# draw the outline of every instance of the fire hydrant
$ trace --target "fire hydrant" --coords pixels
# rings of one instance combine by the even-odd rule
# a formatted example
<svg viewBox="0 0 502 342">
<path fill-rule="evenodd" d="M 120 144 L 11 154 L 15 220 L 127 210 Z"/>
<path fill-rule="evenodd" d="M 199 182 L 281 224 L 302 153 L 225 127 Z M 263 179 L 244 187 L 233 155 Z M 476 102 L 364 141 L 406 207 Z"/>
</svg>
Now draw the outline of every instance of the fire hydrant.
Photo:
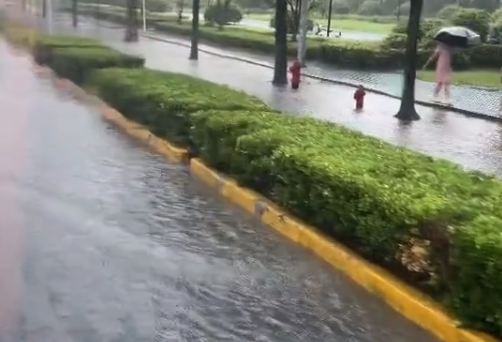
<svg viewBox="0 0 502 342">
<path fill-rule="evenodd" d="M 289 71 L 291 74 L 291 85 L 292 89 L 297 89 L 299 88 L 301 72 L 301 63 L 297 60 L 295 60 L 291 66 L 290 65 Z"/>
<path fill-rule="evenodd" d="M 361 84 L 356 90 L 353 97 L 355 101 L 355 109 L 358 110 L 362 110 L 364 106 L 364 98 L 366 94 L 364 87 Z"/>
</svg>

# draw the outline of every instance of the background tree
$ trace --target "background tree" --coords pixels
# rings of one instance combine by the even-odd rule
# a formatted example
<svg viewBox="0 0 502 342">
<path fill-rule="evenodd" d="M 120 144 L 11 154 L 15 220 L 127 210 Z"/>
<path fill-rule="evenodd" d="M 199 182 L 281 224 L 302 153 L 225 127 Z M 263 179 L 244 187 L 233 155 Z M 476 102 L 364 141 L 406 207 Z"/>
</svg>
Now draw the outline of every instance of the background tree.
<svg viewBox="0 0 502 342">
<path fill-rule="evenodd" d="M 421 119 L 415 108 L 415 87 L 416 75 L 417 53 L 417 45 L 420 38 L 420 23 L 423 5 L 423 0 L 411 0 L 407 32 L 407 37 L 405 54 L 404 73 L 404 83 L 400 108 L 395 117 L 399 119 L 408 121 L 417 120 Z"/>
<path fill-rule="evenodd" d="M 179 0 L 177 3 L 177 13 L 178 11 L 177 20 L 178 24 L 180 24 L 181 25 L 183 21 L 184 1 L 185 0 Z"/>
<path fill-rule="evenodd" d="M 295 42 L 299 31 L 300 19 L 300 8 L 301 0 L 286 0 L 287 18 L 287 32 L 291 34 L 291 40 Z M 309 12 L 315 10 L 320 10 L 322 7 L 322 0 L 309 0 Z M 270 23 L 270 27 L 276 27 L 276 17 L 272 18 Z M 277 2 L 276 0 L 267 0 L 270 5 L 276 6 Z M 313 21 L 309 19 L 309 30 L 312 30 L 313 26 Z"/>
<path fill-rule="evenodd" d="M 233 4 L 230 0 L 225 0 L 223 1 L 219 0 L 214 4 L 212 4 L 206 7 L 204 14 L 204 19 L 208 24 L 213 25 L 218 25 L 221 29 L 224 25 L 228 25 L 230 23 L 236 23 L 240 22 L 243 18 L 243 14 L 241 9 L 237 5 Z"/>
<path fill-rule="evenodd" d="M 138 15 L 139 0 L 127 0 L 126 16 L 126 28 L 124 40 L 126 42 L 135 42 L 139 40 L 138 28 L 139 24 Z"/>
<path fill-rule="evenodd" d="M 72 21 L 73 27 L 77 27 L 78 25 L 78 0 L 72 0 Z"/>
<path fill-rule="evenodd" d="M 288 11 L 287 0 L 276 0 L 275 15 L 275 22 L 276 26 L 275 33 L 275 58 L 274 71 L 273 84 L 277 86 L 283 86 L 288 84 L 287 75 L 287 13 Z"/>
<path fill-rule="evenodd" d="M 199 20 L 200 4 L 200 0 L 193 0 L 192 9 L 192 25 L 191 46 L 189 59 L 192 60 L 198 60 L 198 51 L 199 29 Z"/>
<path fill-rule="evenodd" d="M 476 9 L 463 9 L 456 12 L 451 16 L 450 20 L 453 25 L 466 27 L 476 32 L 480 35 L 482 41 L 485 42 L 487 38 L 489 31 L 490 14 L 486 10 Z"/>
</svg>

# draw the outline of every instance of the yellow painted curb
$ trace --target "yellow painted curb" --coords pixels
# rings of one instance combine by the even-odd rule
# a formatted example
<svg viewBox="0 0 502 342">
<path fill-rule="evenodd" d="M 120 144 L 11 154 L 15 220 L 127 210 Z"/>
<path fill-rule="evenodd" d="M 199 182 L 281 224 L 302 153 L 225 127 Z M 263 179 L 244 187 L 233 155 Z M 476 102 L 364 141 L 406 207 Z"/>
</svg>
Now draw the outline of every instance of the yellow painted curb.
<svg viewBox="0 0 502 342">
<path fill-rule="evenodd" d="M 249 212 L 255 215 L 264 223 L 275 229 L 288 238 L 311 250 L 323 259 L 352 278 L 356 282 L 372 293 L 381 298 L 404 316 L 435 335 L 442 340 L 448 342 L 500 342 L 485 334 L 459 328 L 457 321 L 452 318 L 436 303 L 423 294 L 403 283 L 385 270 L 369 263 L 350 250 L 289 215 L 272 203 L 253 191 L 238 186 L 234 180 L 225 177 L 208 167 L 200 159 L 190 159 L 190 172 L 211 186 L 217 188 L 220 194 Z"/>
<path fill-rule="evenodd" d="M 157 153 L 167 158 L 176 160 L 185 164 L 188 164 L 189 160 L 189 154 L 187 150 L 175 147 L 164 140 L 156 136 L 143 126 L 129 120 L 114 109 L 106 105 L 101 110 L 104 119 L 112 123 L 130 136 L 143 143 L 153 150 Z"/>
<path fill-rule="evenodd" d="M 151 133 L 147 128 L 139 124 L 129 120 L 120 113 L 102 101 L 98 99 L 99 103 L 99 109 L 104 119 L 111 123 L 131 137 L 146 145 L 151 149 L 162 156 L 185 164 L 189 164 L 189 154 L 187 150 L 176 147 Z M 57 77 L 51 69 L 41 66 L 35 66 L 36 73 L 44 77 L 50 77 L 56 88 L 69 92 L 75 97 L 80 100 L 89 103 L 96 103 L 95 99 L 83 89 L 69 80 Z"/>
</svg>

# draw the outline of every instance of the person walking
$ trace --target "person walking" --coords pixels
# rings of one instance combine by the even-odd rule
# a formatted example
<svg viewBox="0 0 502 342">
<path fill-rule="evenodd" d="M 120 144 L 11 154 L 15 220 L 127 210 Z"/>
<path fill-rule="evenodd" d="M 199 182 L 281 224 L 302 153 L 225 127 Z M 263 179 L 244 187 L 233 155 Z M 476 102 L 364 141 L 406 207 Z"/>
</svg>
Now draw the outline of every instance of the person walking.
<svg viewBox="0 0 502 342">
<path fill-rule="evenodd" d="M 424 66 L 424 70 L 434 59 L 437 59 L 436 63 L 435 80 L 434 98 L 434 102 L 439 102 L 438 97 L 441 91 L 444 90 L 446 104 L 450 105 L 450 92 L 451 72 L 452 52 L 452 48 L 447 45 L 442 43 L 438 43 L 437 47 Z"/>
</svg>

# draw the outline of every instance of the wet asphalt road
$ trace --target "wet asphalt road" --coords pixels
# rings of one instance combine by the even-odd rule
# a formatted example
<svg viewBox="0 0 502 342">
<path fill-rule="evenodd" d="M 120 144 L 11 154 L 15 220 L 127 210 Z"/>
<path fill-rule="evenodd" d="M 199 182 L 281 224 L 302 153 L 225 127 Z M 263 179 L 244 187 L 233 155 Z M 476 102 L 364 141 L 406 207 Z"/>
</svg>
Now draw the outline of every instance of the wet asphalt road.
<svg viewBox="0 0 502 342">
<path fill-rule="evenodd" d="M 139 43 L 127 44 L 122 42 L 123 29 L 116 25 L 99 22 L 92 19 L 82 18 L 81 25 L 75 33 L 98 38 L 120 50 L 144 56 L 148 67 L 161 70 L 173 71 L 188 74 L 215 82 L 229 85 L 260 97 L 271 106 L 294 114 L 307 115 L 339 123 L 373 136 L 435 156 L 451 160 L 470 168 L 494 174 L 502 179 L 502 128 L 500 124 L 479 119 L 469 118 L 459 114 L 420 106 L 416 107 L 423 119 L 410 125 L 400 124 L 393 116 L 399 108 L 399 100 L 373 94 L 366 95 L 365 110 L 361 113 L 353 113 L 353 88 L 307 78 L 299 91 L 274 88 L 271 84 L 272 73 L 270 69 L 212 55 L 200 52 L 199 62 L 188 61 L 189 48 L 184 46 L 143 38 Z M 72 31 L 65 14 L 58 14 L 59 22 L 54 26 L 54 30 L 68 33 Z M 167 38 L 171 41 L 185 45 L 187 40 L 161 35 L 155 35 L 161 39 Z M 201 48 L 217 52 L 225 52 L 217 48 L 201 44 Z M 234 51 L 228 53 L 236 56 L 249 57 Z"/>
<path fill-rule="evenodd" d="M 107 125 L 96 110 L 85 106 L 53 88 L 50 81 L 36 76 L 31 70 L 28 58 L 16 55 L 0 40 L 0 209 L 0 342 L 43 342 L 240 341 L 273 341 L 436 342 L 434 338 L 416 327 L 317 258 L 257 223 L 219 198 L 191 177 L 183 166 L 166 161 L 148 152 Z"/>
</svg>

